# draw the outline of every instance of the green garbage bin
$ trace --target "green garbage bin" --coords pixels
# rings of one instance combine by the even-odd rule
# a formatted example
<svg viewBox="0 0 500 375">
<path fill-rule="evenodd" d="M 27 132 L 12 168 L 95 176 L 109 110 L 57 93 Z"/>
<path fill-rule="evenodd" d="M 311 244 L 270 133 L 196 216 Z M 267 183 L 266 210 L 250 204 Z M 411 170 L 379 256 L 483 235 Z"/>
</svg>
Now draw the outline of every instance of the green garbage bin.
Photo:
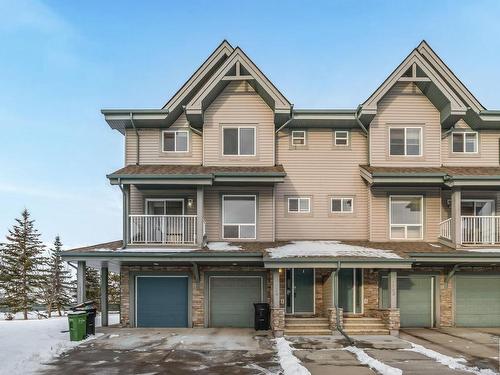
<svg viewBox="0 0 500 375">
<path fill-rule="evenodd" d="M 70 338 L 71 341 L 79 341 L 83 340 L 86 336 L 87 314 L 85 311 L 77 311 L 73 312 L 69 312 L 68 315 Z"/>
</svg>

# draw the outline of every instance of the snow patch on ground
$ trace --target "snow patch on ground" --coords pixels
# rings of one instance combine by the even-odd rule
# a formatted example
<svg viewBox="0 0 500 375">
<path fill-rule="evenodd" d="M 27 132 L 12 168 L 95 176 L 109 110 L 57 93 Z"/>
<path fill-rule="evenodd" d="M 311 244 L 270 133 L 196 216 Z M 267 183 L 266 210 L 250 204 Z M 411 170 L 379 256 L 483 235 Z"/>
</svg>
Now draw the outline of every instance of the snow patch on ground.
<svg viewBox="0 0 500 375">
<path fill-rule="evenodd" d="M 284 371 L 284 375 L 311 375 L 309 371 L 303 366 L 298 358 L 293 355 L 293 351 L 289 342 L 285 338 L 281 337 L 275 339 L 280 364 Z"/>
<path fill-rule="evenodd" d="M 357 358 L 360 363 L 367 365 L 379 373 L 383 375 L 402 375 L 402 370 L 400 369 L 389 366 L 370 356 L 365 352 L 361 349 L 354 346 L 350 346 L 343 349 L 356 355 Z"/>
<path fill-rule="evenodd" d="M 240 246 L 234 245 L 232 245 L 227 242 L 208 242 L 207 247 L 211 250 L 220 251 L 224 251 L 241 250 Z"/>
<path fill-rule="evenodd" d="M 76 342 L 69 341 L 69 332 L 60 332 L 68 330 L 68 322 L 67 317 L 54 317 L 49 319 L 13 320 L 12 321 L 0 320 L 0 360 L 1 366 L 0 373 L 11 374 L 34 374 L 46 363 L 50 361 L 59 355 L 81 344 L 85 343 L 94 339 L 102 334 L 90 337 L 84 341 Z M 119 320 L 119 314 L 110 314 L 109 321 L 110 324 L 116 324 Z M 100 327 L 100 317 L 98 316 L 96 320 L 96 325 Z M 30 313 L 30 317 L 37 315 Z"/>
<path fill-rule="evenodd" d="M 464 358 L 458 358 L 447 356 L 435 351 L 424 347 L 424 346 L 409 342 L 412 347 L 408 349 L 400 349 L 407 351 L 412 351 L 423 355 L 436 361 L 454 370 L 458 370 L 462 371 L 469 372 L 479 375 L 497 375 L 497 373 L 489 369 L 480 369 L 477 367 L 472 367 L 465 365 L 466 361 Z"/>
<path fill-rule="evenodd" d="M 380 258 L 401 259 L 401 257 L 390 251 L 346 244 L 344 244 L 338 241 L 295 241 L 291 243 L 280 247 L 268 249 L 268 252 L 271 258 L 301 257 L 312 256 L 340 256 L 347 257 L 351 256 L 356 257 L 367 257 Z"/>
</svg>

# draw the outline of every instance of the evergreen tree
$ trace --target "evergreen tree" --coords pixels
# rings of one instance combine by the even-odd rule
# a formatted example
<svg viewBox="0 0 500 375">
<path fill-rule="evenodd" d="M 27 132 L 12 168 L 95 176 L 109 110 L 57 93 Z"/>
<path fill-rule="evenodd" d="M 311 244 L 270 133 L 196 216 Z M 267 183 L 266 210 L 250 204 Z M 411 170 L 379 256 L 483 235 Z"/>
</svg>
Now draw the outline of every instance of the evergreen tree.
<svg viewBox="0 0 500 375">
<path fill-rule="evenodd" d="M 56 236 L 50 256 L 48 264 L 48 281 L 46 285 L 46 297 L 45 301 L 49 318 L 53 309 L 57 311 L 59 316 L 62 316 L 61 309 L 70 304 L 72 299 L 74 286 L 74 281 L 69 270 L 65 266 L 61 257 L 62 248 L 62 244 L 59 236 Z"/>
<path fill-rule="evenodd" d="M 100 276 L 98 271 L 87 266 L 86 271 L 86 301 L 93 300 L 98 308 L 100 305 Z"/>
<path fill-rule="evenodd" d="M 40 235 L 34 226 L 34 220 L 31 219 L 28 211 L 26 208 L 6 236 L 7 242 L 4 244 L 2 254 L 2 282 L 5 292 L 4 303 L 12 313 L 23 311 L 24 319 L 28 319 L 28 312 L 36 301 L 40 299 L 40 295 L 44 282 L 44 268 L 45 260 L 43 256 L 44 246 L 40 239 Z"/>
<path fill-rule="evenodd" d="M 110 272 L 109 274 L 108 287 L 108 303 L 111 305 L 120 305 L 120 274 Z"/>
</svg>

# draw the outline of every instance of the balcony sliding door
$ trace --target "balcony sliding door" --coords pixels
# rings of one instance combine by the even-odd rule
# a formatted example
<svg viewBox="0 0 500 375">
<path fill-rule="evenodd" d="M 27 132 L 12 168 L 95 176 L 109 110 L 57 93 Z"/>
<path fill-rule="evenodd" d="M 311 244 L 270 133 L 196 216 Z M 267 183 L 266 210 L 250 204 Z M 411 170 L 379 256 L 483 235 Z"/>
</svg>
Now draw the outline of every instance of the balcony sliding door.
<svg viewBox="0 0 500 375">
<path fill-rule="evenodd" d="M 146 199 L 146 215 L 153 215 L 146 220 L 150 220 L 147 231 L 151 242 L 162 243 L 180 243 L 184 242 L 185 225 L 184 218 L 181 216 L 184 215 L 184 200 L 179 198 L 169 198 L 167 199 Z"/>
</svg>

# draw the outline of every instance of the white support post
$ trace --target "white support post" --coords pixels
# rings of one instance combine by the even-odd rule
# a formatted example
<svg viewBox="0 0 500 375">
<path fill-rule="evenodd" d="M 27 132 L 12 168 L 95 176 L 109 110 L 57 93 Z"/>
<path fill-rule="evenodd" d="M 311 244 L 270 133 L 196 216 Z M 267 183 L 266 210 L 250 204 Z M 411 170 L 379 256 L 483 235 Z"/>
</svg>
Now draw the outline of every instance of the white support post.
<svg viewBox="0 0 500 375">
<path fill-rule="evenodd" d="M 203 244 L 203 226 L 204 204 L 204 187 L 202 186 L 197 186 L 197 198 L 196 203 L 197 213 L 196 228 L 196 232 L 197 244 L 200 246 L 204 245 Z"/>
<path fill-rule="evenodd" d="M 452 229 L 452 241 L 456 246 L 461 245 L 462 241 L 461 203 L 461 187 L 452 187 L 451 204 Z"/>
<path fill-rule="evenodd" d="M 397 307 L 397 272 L 395 271 L 390 271 L 389 274 L 389 281 L 390 301 L 390 309 L 396 309 Z"/>
<path fill-rule="evenodd" d="M 279 308 L 280 306 L 280 274 L 279 269 L 273 269 L 272 272 L 272 287 L 273 285 L 272 292 L 272 307 L 275 308 Z"/>
<path fill-rule="evenodd" d="M 104 327 L 108 326 L 108 266 L 101 266 L 101 277 L 100 281 L 101 297 L 101 318 L 102 326 Z"/>
<path fill-rule="evenodd" d="M 77 266 L 77 303 L 80 304 L 84 302 L 86 297 L 85 282 L 86 261 L 78 261 Z"/>
</svg>

